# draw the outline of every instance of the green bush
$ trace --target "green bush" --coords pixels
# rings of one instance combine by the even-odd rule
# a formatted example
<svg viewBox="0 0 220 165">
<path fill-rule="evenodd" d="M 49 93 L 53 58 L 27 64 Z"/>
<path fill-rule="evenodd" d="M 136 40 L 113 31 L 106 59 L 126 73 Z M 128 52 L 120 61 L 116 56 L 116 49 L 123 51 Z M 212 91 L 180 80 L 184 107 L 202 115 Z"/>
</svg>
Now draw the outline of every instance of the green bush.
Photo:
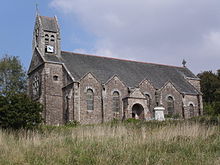
<svg viewBox="0 0 220 165">
<path fill-rule="evenodd" d="M 202 116 L 194 117 L 188 120 L 191 121 L 196 122 L 207 125 L 220 125 L 220 116 L 216 115 L 209 115 L 211 116 L 205 115 L 207 116 Z"/>
<path fill-rule="evenodd" d="M 19 129 L 23 128 L 24 129 L 32 129 L 38 126 L 42 121 L 41 113 L 43 109 L 41 104 L 34 101 L 30 99 L 27 95 L 23 94 L 13 94 L 15 95 L 0 96 L 0 127 L 2 128 Z"/>
<path fill-rule="evenodd" d="M 178 114 L 165 114 L 164 116 L 165 118 L 178 119 L 180 118 L 180 115 Z"/>
<path fill-rule="evenodd" d="M 65 124 L 65 126 L 70 127 L 75 127 L 81 124 L 77 121 L 75 120 L 72 121 L 70 121 Z"/>
<path fill-rule="evenodd" d="M 212 103 L 204 103 L 204 115 L 214 115 L 215 113 L 215 111 Z"/>
<path fill-rule="evenodd" d="M 213 106 L 215 114 L 220 114 L 220 101 L 217 101 L 213 103 Z"/>
<path fill-rule="evenodd" d="M 208 103 L 204 103 L 204 114 L 207 115 L 216 115 L 220 114 L 220 101 L 215 101 L 217 102 Z"/>
<path fill-rule="evenodd" d="M 123 122 L 128 123 L 136 124 L 142 122 L 138 119 L 132 118 L 130 118 L 128 119 Z"/>
</svg>

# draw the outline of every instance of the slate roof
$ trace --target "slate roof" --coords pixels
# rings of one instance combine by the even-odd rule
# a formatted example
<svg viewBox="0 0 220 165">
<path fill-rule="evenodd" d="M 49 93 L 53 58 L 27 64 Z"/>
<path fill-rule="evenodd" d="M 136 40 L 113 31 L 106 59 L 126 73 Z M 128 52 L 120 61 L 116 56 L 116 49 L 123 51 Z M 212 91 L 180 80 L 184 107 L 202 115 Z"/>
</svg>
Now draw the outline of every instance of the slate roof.
<svg viewBox="0 0 220 165">
<path fill-rule="evenodd" d="M 42 16 L 38 16 L 40 17 L 43 29 L 44 30 L 52 32 L 58 32 L 58 28 L 56 19 L 54 18 L 56 17 L 50 17 Z"/>
<path fill-rule="evenodd" d="M 60 62 L 65 64 L 65 65 L 77 82 L 86 74 L 90 72 L 100 81 L 104 84 L 113 76 L 116 75 L 129 87 L 136 87 L 142 80 L 146 79 L 152 83 L 155 88 L 160 89 L 169 81 L 174 85 L 179 92 L 187 94 L 198 94 L 198 91 L 190 84 L 186 81 L 184 77 L 197 78 L 190 70 L 185 67 L 179 67 L 157 64 L 140 62 L 125 60 L 111 58 L 81 54 L 62 51 L 60 58 L 50 55 L 45 56 L 46 61 Z"/>
<path fill-rule="evenodd" d="M 44 62 L 41 55 L 40 54 L 36 48 L 35 47 L 34 51 L 30 65 L 27 73 L 29 74 L 31 72 L 37 68 Z"/>
</svg>

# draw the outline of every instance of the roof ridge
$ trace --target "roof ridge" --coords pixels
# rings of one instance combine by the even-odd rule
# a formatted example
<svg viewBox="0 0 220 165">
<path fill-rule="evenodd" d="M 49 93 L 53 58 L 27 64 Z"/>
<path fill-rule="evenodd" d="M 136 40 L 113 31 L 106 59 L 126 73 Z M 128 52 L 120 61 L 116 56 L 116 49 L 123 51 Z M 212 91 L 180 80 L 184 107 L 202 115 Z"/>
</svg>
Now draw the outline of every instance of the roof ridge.
<svg viewBox="0 0 220 165">
<path fill-rule="evenodd" d="M 170 65 L 155 63 L 147 62 L 132 60 L 125 59 L 112 57 L 101 56 L 89 54 L 78 53 L 74 52 L 66 51 L 61 51 L 64 52 L 74 54 L 82 55 L 86 56 L 90 56 L 94 57 L 103 58 L 117 60 L 131 62 L 133 62 L 147 64 L 158 65 L 170 67 L 179 68 L 185 68 L 185 67 Z"/>
</svg>

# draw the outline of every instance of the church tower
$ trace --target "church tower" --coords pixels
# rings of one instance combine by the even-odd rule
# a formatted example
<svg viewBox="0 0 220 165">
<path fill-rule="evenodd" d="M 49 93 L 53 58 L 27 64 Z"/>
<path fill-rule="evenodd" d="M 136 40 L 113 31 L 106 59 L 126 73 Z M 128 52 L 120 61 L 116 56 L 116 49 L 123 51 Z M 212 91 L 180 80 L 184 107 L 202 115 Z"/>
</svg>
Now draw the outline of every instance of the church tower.
<svg viewBox="0 0 220 165">
<path fill-rule="evenodd" d="M 47 55 L 51 55 L 60 56 L 60 51 L 61 53 L 60 46 L 60 40 L 61 42 L 60 33 L 60 29 L 58 23 L 57 17 L 53 17 L 39 16 L 37 13 L 36 20 L 33 34 L 33 38 L 32 51 L 34 51 L 36 47 L 42 56 Z"/>
<path fill-rule="evenodd" d="M 37 14 L 33 33 L 32 50 L 32 58 L 30 66 L 28 72 L 28 93 L 31 98 L 35 100 L 40 102 L 44 107 L 44 111 L 42 114 L 46 124 L 53 124 L 51 125 L 63 124 L 63 93 L 62 89 L 64 85 L 64 81 L 63 76 L 64 78 L 63 66 L 59 59 L 60 59 L 61 55 L 61 49 L 60 44 L 61 40 L 60 35 L 60 29 L 58 23 L 57 17 L 51 17 L 41 16 Z M 52 62 L 55 58 L 57 62 Z"/>
</svg>

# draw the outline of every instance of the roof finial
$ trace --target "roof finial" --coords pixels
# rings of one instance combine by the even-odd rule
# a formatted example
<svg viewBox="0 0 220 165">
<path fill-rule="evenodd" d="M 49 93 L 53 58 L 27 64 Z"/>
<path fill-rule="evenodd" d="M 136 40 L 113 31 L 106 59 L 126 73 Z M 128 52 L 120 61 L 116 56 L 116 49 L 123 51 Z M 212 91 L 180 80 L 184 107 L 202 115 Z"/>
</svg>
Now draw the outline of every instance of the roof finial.
<svg viewBox="0 0 220 165">
<path fill-rule="evenodd" d="M 38 3 L 36 3 L 36 15 L 39 15 L 39 12 Z"/>
<path fill-rule="evenodd" d="M 182 62 L 183 67 L 186 67 L 186 63 L 187 63 L 184 58 Z"/>
</svg>

